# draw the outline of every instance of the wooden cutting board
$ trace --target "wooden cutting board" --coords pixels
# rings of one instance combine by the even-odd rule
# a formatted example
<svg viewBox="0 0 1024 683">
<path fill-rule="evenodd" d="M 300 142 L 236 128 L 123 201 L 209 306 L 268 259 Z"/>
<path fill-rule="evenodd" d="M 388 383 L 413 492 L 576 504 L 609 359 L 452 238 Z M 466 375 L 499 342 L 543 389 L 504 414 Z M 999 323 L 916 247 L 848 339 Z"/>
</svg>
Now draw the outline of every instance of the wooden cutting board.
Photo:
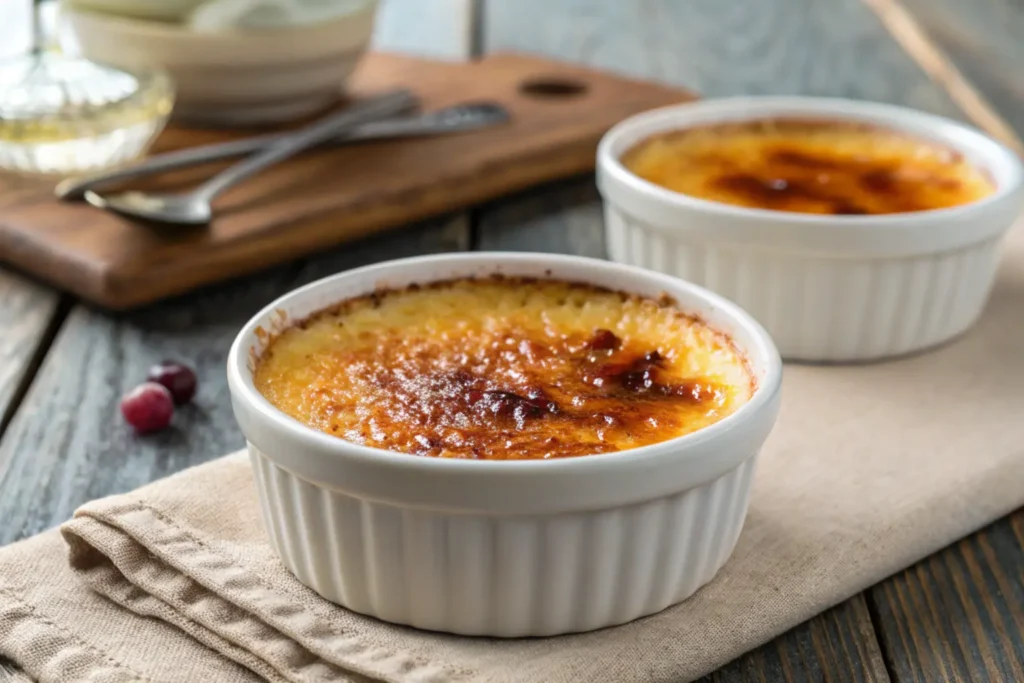
<svg viewBox="0 0 1024 683">
<path fill-rule="evenodd" d="M 354 99 L 396 87 L 409 87 L 421 97 L 424 111 L 473 100 L 496 100 L 509 108 L 513 121 L 503 126 L 444 137 L 398 140 L 312 151 L 263 172 L 217 198 L 214 223 L 200 228 L 166 227 L 132 221 L 80 203 L 62 203 L 53 197 L 53 182 L 0 175 L 0 260 L 106 308 L 126 309 L 306 255 L 370 233 L 452 211 L 557 178 L 589 172 L 594 168 L 596 145 L 602 134 L 617 121 L 646 109 L 693 99 L 689 93 L 654 83 L 636 81 L 577 66 L 516 54 L 497 54 L 469 63 L 431 61 L 391 54 L 368 53 L 350 84 Z M 156 141 L 155 152 L 238 138 L 251 132 L 170 128 Z M 226 165 L 220 164 L 174 172 L 132 184 L 136 189 L 183 190 Z"/>
</svg>

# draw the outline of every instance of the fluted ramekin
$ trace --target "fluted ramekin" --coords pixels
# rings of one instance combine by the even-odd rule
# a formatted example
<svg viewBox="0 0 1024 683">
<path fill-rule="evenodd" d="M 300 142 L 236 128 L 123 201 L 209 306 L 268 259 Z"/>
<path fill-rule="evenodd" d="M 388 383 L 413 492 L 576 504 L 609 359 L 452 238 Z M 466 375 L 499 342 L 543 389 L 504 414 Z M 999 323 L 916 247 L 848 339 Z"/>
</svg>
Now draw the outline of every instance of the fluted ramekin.
<svg viewBox="0 0 1024 683">
<path fill-rule="evenodd" d="M 1010 149 L 966 125 L 902 107 L 839 99 L 792 97 L 738 97 L 665 107 L 636 115 L 610 129 L 600 143 L 597 156 L 598 186 L 604 200 L 607 243 L 611 259 L 671 274 L 706 287 L 739 304 L 765 326 L 785 359 L 807 361 L 863 361 L 900 355 L 937 345 L 970 329 L 987 301 L 998 263 L 1000 240 L 1019 216 L 1024 196 L 1021 162 Z M 787 117 L 863 122 L 933 140 L 957 152 L 990 175 L 997 190 L 983 200 L 948 209 L 875 216 L 822 216 L 738 207 L 676 193 L 639 178 L 624 167 L 619 158 L 635 144 L 654 134 L 704 124 Z"/>
<path fill-rule="evenodd" d="M 404 259 L 350 271 L 307 285 L 270 304 L 244 327 L 233 344 L 228 361 L 228 380 L 236 417 L 247 440 L 267 532 L 283 562 L 299 580 L 330 601 L 383 620 L 431 630 L 498 637 L 541 636 L 598 629 L 652 614 L 686 598 L 714 576 L 732 551 L 745 519 L 757 456 L 777 417 L 781 382 L 781 359 L 766 331 L 736 305 L 704 289 L 658 273 L 593 259 L 549 255 L 476 253 Z M 385 287 L 495 273 L 586 282 L 646 296 L 670 295 L 683 308 L 727 335 L 746 356 L 758 383 L 751 400 L 723 420 L 690 435 L 630 451 L 542 461 L 479 461 L 415 456 L 359 446 L 310 428 L 274 408 L 253 386 L 253 367 L 271 331 L 337 302 Z"/>
</svg>

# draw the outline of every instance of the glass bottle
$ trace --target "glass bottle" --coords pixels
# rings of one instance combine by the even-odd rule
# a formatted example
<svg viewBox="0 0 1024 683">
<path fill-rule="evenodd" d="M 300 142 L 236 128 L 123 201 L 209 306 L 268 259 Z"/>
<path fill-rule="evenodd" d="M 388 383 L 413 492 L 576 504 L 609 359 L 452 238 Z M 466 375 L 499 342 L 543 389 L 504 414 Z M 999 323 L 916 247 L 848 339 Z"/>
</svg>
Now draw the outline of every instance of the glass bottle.
<svg viewBox="0 0 1024 683">
<path fill-rule="evenodd" d="M 129 162 L 144 153 L 165 125 L 173 106 L 174 92 L 170 77 L 160 69 L 136 69 L 131 71 L 100 64 L 47 47 L 39 11 L 40 1 L 36 0 L 33 9 L 33 47 L 28 53 L 0 61 L 0 169 L 34 175 L 71 175 L 99 170 Z"/>
</svg>

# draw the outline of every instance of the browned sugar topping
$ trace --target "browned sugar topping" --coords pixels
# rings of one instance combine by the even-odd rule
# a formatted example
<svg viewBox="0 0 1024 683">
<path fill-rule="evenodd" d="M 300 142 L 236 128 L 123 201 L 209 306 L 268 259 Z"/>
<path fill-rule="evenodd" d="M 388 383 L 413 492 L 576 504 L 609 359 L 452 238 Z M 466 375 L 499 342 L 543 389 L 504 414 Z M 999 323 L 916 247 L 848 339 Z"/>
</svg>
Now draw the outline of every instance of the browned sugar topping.
<svg viewBox="0 0 1024 683">
<path fill-rule="evenodd" d="M 276 407 L 316 428 L 352 442 L 411 454 L 465 458 L 524 459 L 574 456 L 622 450 L 667 440 L 713 423 L 745 401 L 754 387 L 745 363 L 726 338 L 668 304 L 585 285 L 547 280 L 491 278 L 447 282 L 361 297 L 314 316 L 273 339 L 256 370 L 256 386 Z"/>
<path fill-rule="evenodd" d="M 660 134 L 638 144 L 623 156 L 624 165 L 640 177 L 669 189 L 700 198 L 746 207 L 806 213 L 845 215 L 875 215 L 939 209 L 972 202 L 990 194 L 994 189 L 990 180 L 953 151 L 939 145 L 879 127 L 848 123 L 781 119 L 706 126 Z"/>
</svg>

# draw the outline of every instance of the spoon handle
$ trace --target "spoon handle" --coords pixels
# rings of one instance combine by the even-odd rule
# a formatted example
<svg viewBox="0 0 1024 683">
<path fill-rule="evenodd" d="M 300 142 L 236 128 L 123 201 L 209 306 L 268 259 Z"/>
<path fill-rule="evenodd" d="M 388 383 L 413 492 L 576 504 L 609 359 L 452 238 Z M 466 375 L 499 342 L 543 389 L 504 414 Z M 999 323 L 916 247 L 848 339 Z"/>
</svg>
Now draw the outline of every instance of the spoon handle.
<svg viewBox="0 0 1024 683">
<path fill-rule="evenodd" d="M 348 129 L 373 120 L 382 118 L 406 111 L 416 105 L 416 98 L 408 90 L 397 90 L 381 96 L 351 105 L 343 110 L 284 136 L 261 151 L 219 173 L 195 189 L 194 195 L 209 201 L 229 187 L 253 175 L 274 164 L 297 154 Z"/>
<path fill-rule="evenodd" d="M 135 179 L 181 168 L 213 162 L 252 153 L 265 148 L 290 134 L 283 132 L 266 134 L 223 143 L 217 143 L 158 154 L 130 166 L 66 179 L 57 184 L 54 191 L 57 198 L 66 201 L 81 200 L 86 192 L 100 185 Z M 467 103 L 428 113 L 403 116 L 365 123 L 341 133 L 329 142 L 333 145 L 402 137 L 435 135 L 484 127 L 506 122 L 509 116 L 507 111 L 499 105 L 491 103 Z"/>
<path fill-rule="evenodd" d="M 81 199 L 87 191 L 101 184 L 117 182 L 234 157 L 254 152 L 284 137 L 287 132 L 261 135 L 223 143 L 218 143 L 158 154 L 153 156 L 138 164 L 81 176 L 68 178 L 57 184 L 54 191 L 57 198 L 68 201 Z"/>
</svg>

